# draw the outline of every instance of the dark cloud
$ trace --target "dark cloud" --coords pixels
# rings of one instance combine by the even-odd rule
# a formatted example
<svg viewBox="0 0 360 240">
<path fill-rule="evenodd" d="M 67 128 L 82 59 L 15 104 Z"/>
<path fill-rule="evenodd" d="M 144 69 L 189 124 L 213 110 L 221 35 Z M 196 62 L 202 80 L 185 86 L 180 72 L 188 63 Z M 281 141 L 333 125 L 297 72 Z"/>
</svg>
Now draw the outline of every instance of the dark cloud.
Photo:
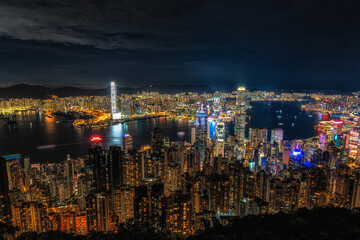
<svg viewBox="0 0 360 240">
<path fill-rule="evenodd" d="M 360 1 L 310 0 L 297 1 L 281 0 L 195 0 L 63 0 L 59 1 L 47 0 L 1 0 L 0 8 L 0 83 L 27 82 L 53 84 L 63 84 L 104 85 L 111 79 L 118 80 L 124 87 L 152 83 L 206 83 L 218 88 L 230 88 L 240 83 L 253 87 L 282 88 L 330 88 L 339 87 L 339 82 L 346 87 L 359 87 L 360 71 L 358 67 L 360 63 L 360 31 L 358 27 L 360 23 Z"/>
<path fill-rule="evenodd" d="M 179 0 L 167 1 L 148 1 L 132 0 L 114 1 L 92 0 L 87 1 L 77 0 L 48 1 L 44 0 L 6 0 L 0 2 L 0 35 L 22 40 L 37 40 L 79 45 L 88 45 L 104 49 L 114 49 L 118 48 L 133 49 L 159 49 L 178 48 L 199 43 L 197 38 L 191 38 L 190 27 L 185 32 L 179 29 L 180 23 L 187 18 L 202 1 L 186 4 Z"/>
<path fill-rule="evenodd" d="M 308 37 L 320 36 L 330 38 L 334 37 L 338 34 L 358 34 L 357 25 L 359 21 L 358 12 L 360 4 L 355 1 L 344 1 L 346 2 L 320 0 L 316 1 L 274 1 L 262 0 L 258 1 L 242 0 L 219 1 L 209 0 L 186 1 L 182 0 L 151 0 L 147 1 L 139 0 L 64 0 L 60 1 L 38 0 L 2 0 L 0 4 L 0 35 L 22 40 L 30 40 L 47 41 L 67 44 L 88 45 L 104 49 L 180 49 L 203 48 L 232 45 L 245 48 L 257 47 L 257 43 L 276 40 L 285 47 L 291 47 L 292 41 L 299 38 L 305 41 Z"/>
</svg>

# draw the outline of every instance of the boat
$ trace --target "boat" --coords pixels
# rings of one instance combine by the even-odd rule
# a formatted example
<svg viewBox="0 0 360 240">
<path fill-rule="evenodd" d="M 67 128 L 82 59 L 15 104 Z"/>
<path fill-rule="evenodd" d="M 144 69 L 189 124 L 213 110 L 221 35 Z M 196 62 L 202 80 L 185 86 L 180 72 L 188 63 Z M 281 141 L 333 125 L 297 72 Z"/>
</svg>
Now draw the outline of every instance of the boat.
<svg viewBox="0 0 360 240">
<path fill-rule="evenodd" d="M 279 123 L 279 125 L 283 125 L 283 123 Z"/>
<path fill-rule="evenodd" d="M 309 114 L 308 117 L 313 117 L 313 115 Z"/>
</svg>

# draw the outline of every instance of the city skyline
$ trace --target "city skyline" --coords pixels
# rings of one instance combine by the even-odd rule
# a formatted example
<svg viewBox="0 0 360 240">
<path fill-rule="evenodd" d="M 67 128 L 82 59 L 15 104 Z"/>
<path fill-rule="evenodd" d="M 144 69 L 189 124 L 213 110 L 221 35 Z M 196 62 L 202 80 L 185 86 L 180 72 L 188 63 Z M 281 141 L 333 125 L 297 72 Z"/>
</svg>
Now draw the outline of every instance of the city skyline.
<svg viewBox="0 0 360 240">
<path fill-rule="evenodd" d="M 304 208 L 316 212 L 318 208 L 342 208 L 354 213 L 360 206 L 360 128 L 360 92 L 345 94 L 317 92 L 282 92 L 258 90 L 250 92 L 245 86 L 239 86 L 236 91 L 207 93 L 186 92 L 174 94 L 166 94 L 145 91 L 129 94 L 116 91 L 116 84 L 111 82 L 106 96 L 62 96 L 50 95 L 45 98 L 3 98 L 0 102 L 0 121 L 4 124 L 0 131 L 0 221 L 7 228 L 15 227 L 13 231 L 0 234 L 5 237 L 19 239 L 30 234 L 67 234 L 65 240 L 78 235 L 80 239 L 91 238 L 94 233 L 117 239 L 124 233 L 139 236 L 143 233 L 132 233 L 132 227 L 146 229 L 146 234 L 167 233 L 173 236 L 168 238 L 198 236 L 214 230 L 219 224 L 226 227 L 254 216 L 280 216 L 284 213 L 291 217 L 302 212 Z"/>
<path fill-rule="evenodd" d="M 37 240 L 41 239 L 64 240 L 116 240 L 145 239 L 149 240 L 272 239 L 360 239 L 360 44 L 360 1 L 227 0 L 167 0 L 60 0 L 1 0 L 0 5 L 0 240 Z"/>
</svg>

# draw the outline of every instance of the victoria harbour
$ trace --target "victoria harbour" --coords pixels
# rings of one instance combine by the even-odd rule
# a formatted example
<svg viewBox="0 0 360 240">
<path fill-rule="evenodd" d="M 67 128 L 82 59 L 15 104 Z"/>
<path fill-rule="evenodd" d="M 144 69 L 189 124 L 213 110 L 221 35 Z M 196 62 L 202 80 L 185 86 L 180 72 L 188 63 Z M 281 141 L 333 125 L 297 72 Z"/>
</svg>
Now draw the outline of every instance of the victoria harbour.
<svg viewBox="0 0 360 240">
<path fill-rule="evenodd" d="M 123 146 L 123 141 L 122 136 L 127 133 L 132 134 L 134 147 L 137 149 L 144 145 L 148 145 L 151 140 L 151 133 L 155 127 L 159 127 L 163 132 L 172 141 L 185 141 L 190 142 L 190 131 L 192 124 L 184 120 L 163 117 L 132 121 L 121 124 L 114 125 L 97 128 L 81 128 L 77 127 L 73 128 L 71 122 L 60 120 L 54 117 L 50 117 L 37 113 L 32 113 L 28 114 L 16 114 L 17 126 L 16 130 L 5 127 L 0 128 L 0 151 L 4 154 L 10 154 L 19 153 L 24 157 L 30 157 L 31 161 L 36 162 L 60 162 L 67 158 L 68 153 L 72 157 L 84 157 L 88 152 L 91 136 L 101 136 L 106 146 Z M 265 128 L 269 129 L 281 127 L 284 131 L 284 139 L 289 140 L 312 137 L 316 134 L 314 127 L 319 121 L 316 115 L 309 117 L 309 113 L 301 110 L 300 106 L 301 102 L 273 102 L 266 101 L 262 102 L 251 102 L 252 107 L 249 111 L 249 121 L 247 125 L 247 132 L 249 127 L 258 128 Z M 226 136 L 234 134 L 234 124 L 230 122 L 226 124 Z"/>
</svg>

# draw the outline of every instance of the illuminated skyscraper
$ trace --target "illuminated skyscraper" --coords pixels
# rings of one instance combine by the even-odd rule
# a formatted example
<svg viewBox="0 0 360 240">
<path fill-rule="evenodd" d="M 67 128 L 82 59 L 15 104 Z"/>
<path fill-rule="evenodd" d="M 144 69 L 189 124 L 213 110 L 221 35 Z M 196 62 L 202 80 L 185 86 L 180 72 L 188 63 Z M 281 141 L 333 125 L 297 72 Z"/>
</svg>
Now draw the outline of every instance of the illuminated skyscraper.
<svg viewBox="0 0 360 240">
<path fill-rule="evenodd" d="M 117 110 L 117 99 L 116 86 L 115 82 L 111 82 L 111 107 L 112 119 L 114 120 L 121 119 L 121 113 L 118 113 Z"/>
<path fill-rule="evenodd" d="M 298 145 L 297 148 L 291 152 L 289 162 L 289 167 L 294 169 L 298 169 L 300 168 L 302 163 L 304 159 L 304 152 L 298 149 Z"/>
<path fill-rule="evenodd" d="M 282 144 L 281 143 L 283 139 L 283 130 L 279 128 L 275 128 L 277 129 L 272 129 L 271 132 L 271 143 L 277 142 L 278 144 Z"/>
<path fill-rule="evenodd" d="M 291 151 L 291 146 L 289 142 L 284 142 L 283 145 L 283 153 L 282 157 L 283 163 L 287 168 L 289 165 L 289 163 Z"/>
<path fill-rule="evenodd" d="M 195 143 L 196 139 L 196 128 L 195 127 L 191 127 L 191 144 L 193 145 Z"/>
<path fill-rule="evenodd" d="M 355 128 L 350 131 L 349 152 L 349 156 L 354 159 L 357 159 L 359 154 L 359 149 L 360 132 L 359 128 Z"/>
<path fill-rule="evenodd" d="M 334 120 L 332 121 L 333 125 L 333 133 L 334 137 L 335 145 L 339 147 L 340 145 L 342 131 L 343 121 L 341 120 Z"/>
<path fill-rule="evenodd" d="M 264 129 L 250 128 L 249 131 L 249 138 L 251 145 L 251 147 L 256 148 L 261 143 L 267 143 L 267 133 L 268 131 L 265 127 Z"/>
<path fill-rule="evenodd" d="M 235 124 L 235 132 L 236 138 L 240 144 L 243 144 L 245 140 L 245 130 L 246 120 L 247 100 L 247 93 L 245 87 L 239 87 L 237 91 L 236 105 Z"/>
<path fill-rule="evenodd" d="M 155 153 L 160 153 L 162 148 L 164 147 L 164 135 L 162 131 L 159 127 L 156 127 L 152 132 L 151 141 L 151 145 L 153 148 Z"/>
<path fill-rule="evenodd" d="M 200 159 L 200 168 L 201 168 L 204 162 L 205 158 L 206 147 L 207 129 L 207 116 L 203 109 L 202 105 L 201 108 L 199 112 L 198 111 L 198 116 L 196 120 L 196 140 L 195 145 L 197 153 L 199 153 Z"/>
<path fill-rule="evenodd" d="M 326 141 L 326 137 L 327 137 L 325 133 L 320 133 L 319 138 L 319 147 L 323 152 L 325 149 Z"/>
<path fill-rule="evenodd" d="M 217 158 L 220 154 L 223 158 L 224 156 L 224 151 L 225 133 L 225 126 L 223 122 L 219 122 L 216 127 L 216 142 L 215 155 Z"/>
<path fill-rule="evenodd" d="M 108 175 L 106 169 L 106 152 L 103 148 L 102 143 L 101 145 L 102 139 L 99 137 L 93 137 L 91 140 L 91 147 L 87 156 L 86 161 L 87 180 L 91 182 L 91 187 L 90 191 L 94 193 L 106 191 L 106 184 Z"/>
<path fill-rule="evenodd" d="M 123 137 L 123 148 L 126 153 L 127 151 L 132 149 L 133 147 L 133 140 L 131 135 L 129 134 L 125 134 Z"/>
<path fill-rule="evenodd" d="M 219 114 L 220 110 L 220 97 L 214 97 L 214 112 L 217 116 Z"/>
</svg>

